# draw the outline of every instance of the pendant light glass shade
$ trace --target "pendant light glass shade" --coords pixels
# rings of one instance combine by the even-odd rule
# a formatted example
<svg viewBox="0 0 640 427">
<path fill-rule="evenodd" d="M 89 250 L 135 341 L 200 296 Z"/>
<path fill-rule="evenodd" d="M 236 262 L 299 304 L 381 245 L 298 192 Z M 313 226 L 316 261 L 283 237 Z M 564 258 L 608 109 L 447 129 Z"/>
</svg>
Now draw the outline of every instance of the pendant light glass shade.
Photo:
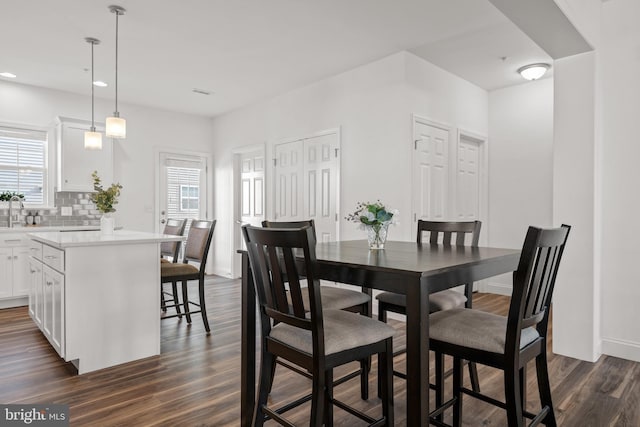
<svg viewBox="0 0 640 427">
<path fill-rule="evenodd" d="M 84 148 L 88 150 L 102 150 L 102 135 L 100 132 L 90 131 L 86 131 L 84 134 Z"/>
<path fill-rule="evenodd" d="M 101 42 L 97 39 L 88 37 L 84 40 L 91 44 L 91 111 L 92 117 L 90 130 L 85 132 L 84 137 L 84 148 L 90 150 L 102 150 L 102 134 L 96 131 L 94 120 L 94 84 L 93 86 L 94 78 L 94 46 Z"/>
<path fill-rule="evenodd" d="M 109 10 L 116 15 L 116 24 L 115 55 L 115 111 L 112 117 L 106 117 L 106 127 L 105 132 L 107 137 L 122 139 L 126 138 L 126 120 L 120 117 L 118 110 L 118 28 L 119 16 L 124 14 L 126 10 L 119 6 L 114 5 L 109 6 Z"/>
</svg>

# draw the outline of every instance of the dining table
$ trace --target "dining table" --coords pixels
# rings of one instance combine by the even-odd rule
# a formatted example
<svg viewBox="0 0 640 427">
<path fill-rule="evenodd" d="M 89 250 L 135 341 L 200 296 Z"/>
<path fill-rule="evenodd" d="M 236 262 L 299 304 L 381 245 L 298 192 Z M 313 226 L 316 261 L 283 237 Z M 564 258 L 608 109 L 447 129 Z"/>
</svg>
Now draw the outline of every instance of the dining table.
<svg viewBox="0 0 640 427">
<path fill-rule="evenodd" d="M 429 419 L 429 294 L 464 284 L 515 271 L 519 262 L 520 250 L 486 247 L 477 247 L 396 241 L 387 241 L 383 249 L 369 250 L 367 240 L 316 243 L 317 275 L 320 279 L 406 295 L 406 397 L 406 426 L 428 426 Z M 239 251 L 242 255 L 241 386 L 241 423 L 243 427 L 252 425 L 256 394 L 256 296 L 247 251 Z"/>
</svg>

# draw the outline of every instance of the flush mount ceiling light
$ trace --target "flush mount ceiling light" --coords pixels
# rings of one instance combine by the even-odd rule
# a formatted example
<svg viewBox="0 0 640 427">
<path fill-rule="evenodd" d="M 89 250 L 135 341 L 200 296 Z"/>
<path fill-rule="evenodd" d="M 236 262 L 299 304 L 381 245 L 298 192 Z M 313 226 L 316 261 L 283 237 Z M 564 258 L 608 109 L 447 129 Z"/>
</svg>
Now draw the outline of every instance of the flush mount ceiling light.
<svg viewBox="0 0 640 427">
<path fill-rule="evenodd" d="M 2 72 L 0 75 L 1 77 L 10 78 L 15 78 L 18 77 L 14 74 L 9 72 Z"/>
<path fill-rule="evenodd" d="M 550 65 L 545 63 L 537 63 L 528 65 L 522 67 L 517 70 L 520 75 L 527 80 L 536 80 L 542 77 L 550 67 Z"/>
<path fill-rule="evenodd" d="M 126 10 L 120 6 L 112 5 L 109 8 L 110 12 L 114 13 L 116 17 L 115 58 L 115 110 L 113 116 L 106 118 L 106 136 L 123 140 L 126 136 L 126 120 L 120 117 L 118 110 L 118 28 L 119 16 L 125 14 Z"/>
<path fill-rule="evenodd" d="M 106 82 L 102 81 L 94 81 L 93 84 L 98 87 L 106 87 L 109 85 Z"/>
<path fill-rule="evenodd" d="M 94 52 L 94 46 L 101 42 L 97 39 L 88 37 L 84 40 L 91 44 L 91 117 L 91 126 L 90 131 L 86 131 L 84 135 L 84 148 L 90 150 L 102 150 L 102 135 L 100 132 L 96 132 L 94 121 Z"/>
</svg>

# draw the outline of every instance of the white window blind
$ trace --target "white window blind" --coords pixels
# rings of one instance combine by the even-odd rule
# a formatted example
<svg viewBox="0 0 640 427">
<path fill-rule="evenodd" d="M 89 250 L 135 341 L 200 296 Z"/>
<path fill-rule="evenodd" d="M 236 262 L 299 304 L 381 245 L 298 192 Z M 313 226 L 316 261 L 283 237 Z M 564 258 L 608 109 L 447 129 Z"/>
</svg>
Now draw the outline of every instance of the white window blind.
<svg viewBox="0 0 640 427">
<path fill-rule="evenodd" d="M 10 127 L 0 126 L 0 192 L 8 191 L 25 194 L 24 205 L 46 205 L 46 188 L 47 180 L 46 155 L 47 133 L 43 131 Z"/>
<path fill-rule="evenodd" d="M 167 181 L 167 218 L 186 219 L 190 220 L 197 219 L 201 219 L 201 198 L 202 194 L 201 181 L 205 167 L 205 164 L 199 160 L 168 158 L 165 162 Z M 187 234 L 190 223 L 189 220 L 184 234 Z"/>
</svg>

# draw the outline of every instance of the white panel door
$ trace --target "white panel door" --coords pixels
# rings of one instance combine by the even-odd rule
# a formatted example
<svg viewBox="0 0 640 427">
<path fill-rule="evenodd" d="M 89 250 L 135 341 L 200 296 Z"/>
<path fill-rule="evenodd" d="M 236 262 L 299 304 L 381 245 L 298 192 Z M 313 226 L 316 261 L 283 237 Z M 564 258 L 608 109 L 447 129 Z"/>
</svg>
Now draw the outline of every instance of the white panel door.
<svg viewBox="0 0 640 427">
<path fill-rule="evenodd" d="M 449 130 L 417 121 L 414 122 L 414 140 L 413 171 L 414 193 L 413 197 L 414 211 L 414 221 L 418 219 L 427 220 L 445 220 L 447 215 L 448 197 L 448 160 Z"/>
<path fill-rule="evenodd" d="M 240 154 L 240 190 L 241 194 L 240 201 L 240 210 L 241 216 L 240 221 L 244 224 L 250 224 L 256 226 L 260 226 L 264 216 L 264 195 L 265 173 L 265 160 L 262 151 Z"/>
<path fill-rule="evenodd" d="M 469 138 L 462 136 L 459 141 L 458 148 L 457 183 L 456 212 L 458 220 L 462 221 L 475 220 L 480 218 L 480 176 L 481 172 L 480 165 L 480 150 L 479 143 Z"/>
<path fill-rule="evenodd" d="M 13 261 L 12 256 L 13 256 L 11 248 L 0 248 L 0 298 L 7 298 L 12 296 L 13 292 L 12 281 L 13 283 Z"/>
<path fill-rule="evenodd" d="M 303 194 L 303 140 L 299 140 L 291 142 L 275 145 L 275 219 L 278 221 L 299 221 L 305 219 L 304 213 Z"/>
<path fill-rule="evenodd" d="M 314 219 L 318 241 L 323 242 L 336 241 L 337 223 L 338 181 L 339 160 L 338 133 L 332 133 L 304 140 L 304 189 L 303 194 L 305 218 Z"/>
</svg>

